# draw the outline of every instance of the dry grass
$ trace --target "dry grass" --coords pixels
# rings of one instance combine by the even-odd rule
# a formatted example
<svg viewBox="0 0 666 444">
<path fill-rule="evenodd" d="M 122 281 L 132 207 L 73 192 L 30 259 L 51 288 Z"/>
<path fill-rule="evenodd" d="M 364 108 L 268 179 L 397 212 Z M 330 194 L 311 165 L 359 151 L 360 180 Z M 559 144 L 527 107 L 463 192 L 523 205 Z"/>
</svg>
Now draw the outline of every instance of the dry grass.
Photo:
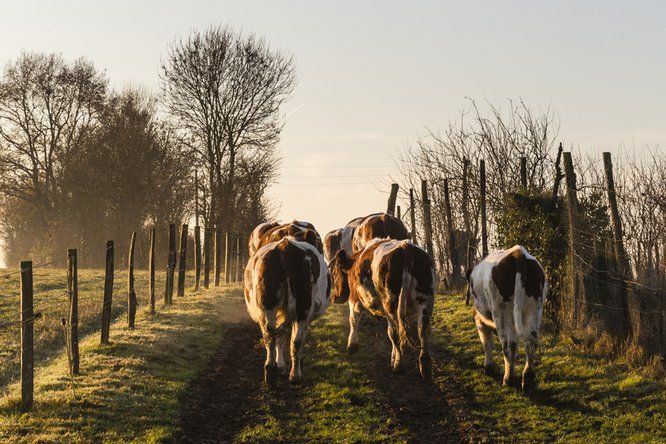
<svg viewBox="0 0 666 444">
<path fill-rule="evenodd" d="M 209 359 L 216 348 L 224 325 L 220 320 L 232 321 L 239 307 L 237 286 L 227 290 L 214 290 L 193 294 L 177 299 L 172 307 L 160 309 L 156 315 L 150 315 L 146 307 L 138 312 L 136 330 L 126 328 L 124 319 L 117 321 L 112 327 L 112 344 L 101 347 L 97 333 L 81 340 L 81 374 L 72 381 L 69 376 L 66 358 L 62 355 L 36 369 L 35 388 L 35 405 L 32 413 L 23 413 L 19 406 L 19 390 L 17 384 L 10 385 L 8 394 L 0 400 L 0 442 L 155 442 L 170 437 L 178 425 L 179 396 L 186 385 Z M 227 297 L 235 291 L 236 297 Z"/>
<path fill-rule="evenodd" d="M 66 317 L 68 310 L 68 299 L 66 293 L 66 269 L 43 269 L 35 268 L 33 275 L 35 312 L 41 312 L 42 318 L 35 321 L 34 327 L 35 343 L 35 362 L 39 363 L 52 358 L 61 352 L 64 346 L 64 335 L 60 319 Z M 104 272 L 100 270 L 79 270 L 79 334 L 83 336 L 99 330 L 101 323 L 101 315 L 104 281 Z M 20 373 L 20 325 L 0 326 L 0 390 L 6 389 L 7 384 L 16 379 Z M 0 270 L 0 325 L 17 322 L 19 318 L 19 275 L 12 270 Z M 127 273 L 124 267 L 117 267 L 115 275 L 112 311 L 112 320 L 117 319 L 125 313 L 127 308 Z M 134 272 L 139 308 L 147 307 L 149 303 L 148 284 L 148 273 L 144 270 Z M 156 277 L 156 304 L 158 308 L 162 305 L 164 286 L 164 272 L 157 272 Z M 188 272 L 188 280 L 192 282 L 191 276 L 192 272 Z"/>
</svg>

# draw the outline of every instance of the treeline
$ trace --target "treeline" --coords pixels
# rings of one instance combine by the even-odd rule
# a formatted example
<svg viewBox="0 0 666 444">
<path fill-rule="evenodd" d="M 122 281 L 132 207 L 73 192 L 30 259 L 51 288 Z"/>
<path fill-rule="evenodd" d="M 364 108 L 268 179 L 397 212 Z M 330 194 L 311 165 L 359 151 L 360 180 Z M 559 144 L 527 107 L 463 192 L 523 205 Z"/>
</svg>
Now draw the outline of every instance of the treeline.
<svg viewBox="0 0 666 444">
<path fill-rule="evenodd" d="M 69 61 L 57 54 L 25 53 L 7 63 L 0 79 L 0 192 L 2 217 L 0 227 L 7 266 L 29 257 L 36 262 L 64 262 L 66 248 L 79 248 L 81 266 L 102 266 L 105 240 L 113 239 L 125 246 L 132 231 L 138 231 L 140 244 L 151 226 L 156 226 L 161 250 L 169 223 L 185 223 L 195 216 L 200 224 L 239 234 L 270 215 L 271 208 L 264 191 L 274 179 L 279 158 L 275 149 L 284 123 L 279 110 L 296 84 L 292 57 L 270 49 L 264 40 L 226 28 L 215 27 L 202 32 L 195 31 L 171 45 L 160 69 L 161 89 L 155 96 L 138 87 L 113 92 L 106 74 L 87 59 Z"/>
</svg>

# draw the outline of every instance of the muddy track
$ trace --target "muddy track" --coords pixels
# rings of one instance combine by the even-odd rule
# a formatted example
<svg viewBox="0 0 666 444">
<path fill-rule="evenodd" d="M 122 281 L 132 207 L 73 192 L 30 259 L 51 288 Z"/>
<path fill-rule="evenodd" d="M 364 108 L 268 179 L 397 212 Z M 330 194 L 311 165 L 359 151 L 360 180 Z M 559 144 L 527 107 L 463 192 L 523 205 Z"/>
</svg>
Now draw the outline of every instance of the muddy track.
<svg viewBox="0 0 666 444">
<path fill-rule="evenodd" d="M 266 420 L 266 413 L 279 419 L 302 412 L 300 389 L 290 387 L 281 378 L 281 404 L 268 394 L 262 383 L 264 351 L 256 349 L 259 343 L 259 328 L 242 312 L 227 328 L 219 348 L 207 366 L 190 385 L 181 401 L 180 426 L 182 430 L 176 438 L 177 442 L 231 442 L 237 440 L 239 432 L 250 425 Z M 378 393 L 378 403 L 390 417 L 396 418 L 403 428 L 409 430 L 409 442 L 455 442 L 466 441 L 478 434 L 471 430 L 460 430 L 461 416 L 466 414 L 473 399 L 442 369 L 442 364 L 448 358 L 441 337 L 434 335 L 432 348 L 434 384 L 422 383 L 417 367 L 416 353 L 412 351 L 405 356 L 401 373 L 395 374 L 389 370 L 390 345 L 386 332 L 386 321 L 364 317 L 360 332 L 361 351 L 354 355 L 341 354 L 340 359 L 347 359 L 365 373 Z M 315 334 L 308 338 L 308 356 L 314 356 L 319 345 Z M 299 430 L 289 430 L 288 436 L 298 436 Z M 306 380 L 305 385 L 313 384 L 317 381 Z M 340 339 L 344 341 L 345 329 Z M 347 317 L 341 311 L 340 316 Z"/>
<path fill-rule="evenodd" d="M 465 392 L 455 385 L 443 373 L 442 366 L 443 360 L 449 359 L 441 349 L 442 343 L 433 334 L 430 351 L 433 361 L 433 383 L 423 383 L 417 365 L 417 353 L 411 350 L 404 356 L 399 374 L 392 372 L 389 366 L 391 350 L 390 344 L 386 331 L 386 320 L 365 317 L 360 332 L 360 345 L 366 349 L 351 358 L 356 364 L 362 366 L 378 391 L 382 393 L 386 402 L 385 408 L 390 409 L 403 426 L 410 431 L 410 442 L 460 442 L 469 440 L 469 430 L 461 430 L 458 418 L 466 413 L 464 407 L 470 400 Z"/>
<path fill-rule="evenodd" d="M 257 352 L 256 348 L 260 338 L 259 329 L 244 313 L 239 315 L 240 319 L 228 327 L 221 341 L 221 345 L 207 366 L 190 385 L 181 400 L 180 422 L 181 434 L 175 438 L 177 442 L 206 443 L 231 442 L 239 431 L 259 415 L 263 361 L 262 354 Z"/>
</svg>

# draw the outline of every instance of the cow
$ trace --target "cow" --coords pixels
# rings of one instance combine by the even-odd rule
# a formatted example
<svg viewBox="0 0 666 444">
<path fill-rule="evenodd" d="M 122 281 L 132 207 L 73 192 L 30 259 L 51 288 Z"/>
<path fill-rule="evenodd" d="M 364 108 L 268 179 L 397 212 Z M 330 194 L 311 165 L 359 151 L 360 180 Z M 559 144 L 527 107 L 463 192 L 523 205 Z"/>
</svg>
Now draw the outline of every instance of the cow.
<svg viewBox="0 0 666 444">
<path fill-rule="evenodd" d="M 271 388 L 276 386 L 278 373 L 286 370 L 287 346 L 290 342 L 291 368 L 288 381 L 297 385 L 302 380 L 302 358 L 305 338 L 310 323 L 325 312 L 329 305 L 330 281 L 329 272 L 323 257 L 317 249 L 308 243 L 295 240 L 289 236 L 278 241 L 269 243 L 259 248 L 249 260 L 245 269 L 244 296 L 249 315 L 260 326 L 264 345 L 267 353 L 264 369 L 264 381 Z"/>
<path fill-rule="evenodd" d="M 368 242 L 376 238 L 389 238 L 399 240 L 410 239 L 410 234 L 403 222 L 399 219 L 386 213 L 379 213 L 368 216 L 354 229 L 352 247 L 353 252 L 361 251 Z"/>
<path fill-rule="evenodd" d="M 435 277 L 434 262 L 428 253 L 408 240 L 374 239 L 365 245 L 364 249 L 349 256 L 344 249 L 340 250 L 329 264 L 332 282 L 331 298 L 334 303 L 348 303 L 350 308 L 349 319 L 350 329 L 347 345 L 348 351 L 352 353 L 358 350 L 358 326 L 362 311 L 366 310 L 372 314 L 386 318 L 388 325 L 388 335 L 392 345 L 391 366 L 394 371 L 399 370 L 401 358 L 407 344 L 419 350 L 419 369 L 423 378 L 427 380 L 431 378 L 431 360 L 428 350 L 428 339 L 434 303 Z M 418 344 L 408 335 L 407 315 L 416 313 Z"/>
<path fill-rule="evenodd" d="M 290 236 L 297 240 L 309 243 L 315 247 L 319 252 L 323 254 L 323 245 L 317 232 L 312 229 L 306 228 L 302 226 L 293 223 L 289 224 L 281 225 L 266 232 L 259 242 L 258 246 L 260 247 L 266 244 L 277 241 L 285 237 Z"/>
<path fill-rule="evenodd" d="M 249 236 L 248 241 L 248 252 L 251 257 L 260 247 L 261 238 L 270 230 L 280 225 L 278 222 L 265 222 L 256 226 Z"/>
<path fill-rule="evenodd" d="M 258 225 L 252 232 L 248 241 L 248 247 L 249 255 L 252 256 L 261 246 L 289 235 L 294 236 L 298 239 L 310 242 L 323 254 L 323 245 L 320 237 L 313 225 L 308 222 L 294 220 L 292 223 L 281 224 L 276 222 L 268 222 Z M 306 230 L 311 230 L 315 238 L 312 242 L 312 235 L 306 232 Z"/>
<path fill-rule="evenodd" d="M 546 299 L 548 287 L 542 266 L 523 246 L 516 245 L 510 249 L 493 251 L 467 273 L 469 295 L 474 301 L 474 319 L 484 351 L 484 368 L 487 374 L 491 374 L 494 368 L 492 356 L 493 348 L 493 332 L 497 333 L 501 343 L 504 360 L 503 386 L 513 384 L 516 352 L 519 341 L 525 340 L 526 361 L 522 376 L 522 390 L 526 393 L 532 393 L 536 388 L 536 376 L 535 367 L 543 305 Z"/>
<path fill-rule="evenodd" d="M 325 256 L 326 260 L 330 262 L 337 252 L 341 249 L 344 249 L 349 256 L 355 251 L 353 247 L 354 237 L 356 230 L 366 219 L 380 216 L 385 213 L 374 213 L 367 216 L 358 217 L 351 220 L 342 228 L 334 230 L 328 233 L 325 238 L 324 243 Z M 389 236 L 376 236 L 379 237 L 391 237 Z"/>
</svg>

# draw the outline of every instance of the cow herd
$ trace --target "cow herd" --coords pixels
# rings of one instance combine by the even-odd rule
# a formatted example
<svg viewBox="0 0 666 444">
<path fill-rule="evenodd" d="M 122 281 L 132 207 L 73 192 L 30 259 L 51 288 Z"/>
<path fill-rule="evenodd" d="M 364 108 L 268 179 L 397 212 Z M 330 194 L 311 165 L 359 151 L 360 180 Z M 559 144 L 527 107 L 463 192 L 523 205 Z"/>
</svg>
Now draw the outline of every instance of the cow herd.
<svg viewBox="0 0 666 444">
<path fill-rule="evenodd" d="M 361 316 L 365 312 L 385 319 L 392 348 L 390 368 L 399 371 L 402 355 L 410 348 L 418 351 L 418 367 L 423 380 L 431 379 L 432 366 L 428 343 L 437 285 L 434 261 L 426 251 L 411 241 L 408 229 L 400 219 L 385 213 L 376 213 L 363 217 L 355 218 L 343 227 L 327 234 L 323 241 L 313 225 L 307 222 L 297 221 L 284 224 L 269 222 L 258 225 L 249 237 L 249 257 L 244 276 L 244 295 L 249 315 L 260 327 L 266 354 L 264 373 L 265 382 L 270 387 L 276 387 L 279 374 L 289 374 L 289 382 L 301 383 L 303 349 L 310 323 L 324 313 L 331 303 L 349 305 L 348 353 L 359 350 L 358 329 Z M 492 252 L 467 273 L 469 294 L 474 300 L 474 320 L 485 352 L 484 363 L 486 371 L 493 371 L 493 333 L 499 337 L 505 364 L 503 384 L 513 384 L 516 352 L 520 340 L 525 342 L 526 362 L 522 377 L 522 389 L 527 392 L 534 390 L 536 382 L 535 365 L 542 309 L 548 288 L 541 264 L 520 245 L 509 249 Z"/>
</svg>

